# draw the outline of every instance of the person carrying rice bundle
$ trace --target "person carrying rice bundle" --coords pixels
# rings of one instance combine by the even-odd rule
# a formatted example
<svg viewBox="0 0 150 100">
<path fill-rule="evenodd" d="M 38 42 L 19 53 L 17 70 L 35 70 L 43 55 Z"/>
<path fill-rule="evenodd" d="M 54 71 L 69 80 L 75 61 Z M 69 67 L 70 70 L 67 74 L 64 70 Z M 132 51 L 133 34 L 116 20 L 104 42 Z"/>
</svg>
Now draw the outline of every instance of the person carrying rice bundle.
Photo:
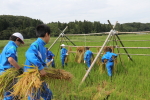
<svg viewBox="0 0 150 100">
<path fill-rule="evenodd" d="M 61 53 L 60 57 L 61 55 L 61 61 L 62 67 L 63 69 L 65 64 L 67 67 L 67 63 L 65 63 L 65 60 L 68 54 L 68 50 L 66 49 L 64 44 L 63 44 L 59 46 L 61 46 L 61 48 L 60 55 Z"/>
<path fill-rule="evenodd" d="M 23 72 L 23 69 L 21 68 L 17 62 L 18 62 L 17 50 L 18 46 L 21 46 L 19 45 L 24 44 L 24 40 L 23 42 L 24 39 L 21 33 L 15 32 L 17 33 L 15 33 L 10 36 L 10 40 L 4 48 L 0 56 L 0 75 L 1 75 L 5 74 L 8 69 L 13 68 L 17 68 L 15 69 L 19 70 L 20 74 L 24 73 Z M 13 100 L 14 97 L 12 96 L 10 96 L 12 89 L 11 90 L 4 93 L 4 100 Z M 11 85 L 15 84 L 16 83 L 12 83 Z M 6 82 L 5 84 L 7 84 Z"/>
<path fill-rule="evenodd" d="M 91 59 L 93 55 L 93 54 L 89 49 L 89 47 L 86 47 L 86 50 L 84 54 L 84 63 L 86 63 L 88 68 L 90 67 L 91 63 Z"/>
<path fill-rule="evenodd" d="M 26 52 L 25 56 L 26 56 L 25 66 L 24 67 L 24 71 L 27 72 L 28 70 L 34 68 L 29 66 L 33 66 L 32 65 L 37 67 L 41 76 L 46 76 L 47 73 L 46 72 L 44 69 L 45 66 L 46 68 L 46 61 L 45 63 L 46 57 L 46 48 L 44 46 L 49 42 L 50 38 L 50 27 L 46 26 L 48 25 L 41 24 L 36 27 L 36 34 L 38 37 L 36 41 L 31 44 L 29 48 Z M 40 100 L 40 96 L 41 97 L 45 100 L 51 100 L 52 98 L 52 92 L 48 87 L 46 83 L 47 82 L 42 82 L 42 83 L 41 87 L 37 93 L 32 93 L 28 98 L 28 100 Z"/>
<path fill-rule="evenodd" d="M 106 52 L 102 57 L 101 59 L 103 63 L 106 63 L 106 65 L 108 76 L 110 76 L 111 78 L 112 81 L 112 71 L 114 66 L 114 61 L 115 59 L 118 55 L 114 53 L 112 53 L 112 49 L 109 47 L 107 47 L 103 50 Z"/>
<path fill-rule="evenodd" d="M 55 63 L 54 59 L 55 55 L 50 51 L 49 52 L 48 48 L 46 48 L 46 54 L 47 58 L 46 56 L 46 62 L 48 67 L 51 66 L 54 68 L 55 68 Z"/>
</svg>

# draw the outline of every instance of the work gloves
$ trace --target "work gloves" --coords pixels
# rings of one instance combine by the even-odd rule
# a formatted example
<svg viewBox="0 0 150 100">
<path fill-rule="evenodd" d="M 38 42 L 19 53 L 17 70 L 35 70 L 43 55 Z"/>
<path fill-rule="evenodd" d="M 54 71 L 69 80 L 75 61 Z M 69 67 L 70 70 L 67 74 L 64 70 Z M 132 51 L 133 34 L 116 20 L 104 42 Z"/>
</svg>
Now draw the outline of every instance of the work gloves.
<svg viewBox="0 0 150 100">
<path fill-rule="evenodd" d="M 23 74 L 23 68 L 21 68 L 18 70 L 19 74 Z"/>
</svg>

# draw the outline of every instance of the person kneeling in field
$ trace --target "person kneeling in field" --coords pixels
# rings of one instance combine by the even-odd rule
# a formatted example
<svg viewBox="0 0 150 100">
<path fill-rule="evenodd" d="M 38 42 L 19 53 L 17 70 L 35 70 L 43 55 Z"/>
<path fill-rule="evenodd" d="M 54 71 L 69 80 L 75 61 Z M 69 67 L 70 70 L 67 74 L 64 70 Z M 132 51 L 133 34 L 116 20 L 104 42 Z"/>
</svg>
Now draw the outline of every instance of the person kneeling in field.
<svg viewBox="0 0 150 100">
<path fill-rule="evenodd" d="M 19 70 L 20 74 L 24 73 L 23 72 L 23 69 L 19 66 L 17 62 L 18 62 L 17 49 L 19 45 L 20 47 L 20 45 L 25 43 L 23 41 L 24 39 L 21 33 L 15 32 L 17 33 L 12 34 L 10 37 L 11 42 L 10 40 L 8 43 L 4 48 L 1 54 L 0 55 L 0 75 L 4 74 L 6 71 L 7 70 L 13 67 L 14 67 Z M 15 97 L 9 95 L 12 93 L 8 92 L 5 92 L 4 96 L 4 100 L 14 100 Z M 16 83 L 12 83 L 11 85 L 15 84 Z M 12 92 L 13 90 L 11 89 L 10 91 Z M 5 84 L 7 84 L 6 82 Z"/>
<path fill-rule="evenodd" d="M 46 74 L 46 70 L 45 72 L 44 67 L 46 67 L 46 61 L 45 63 L 46 57 L 46 48 L 44 46 L 49 42 L 50 38 L 50 27 L 46 26 L 48 25 L 41 24 L 36 27 L 36 34 L 38 37 L 38 39 L 30 45 L 29 49 L 26 52 L 25 57 L 26 55 L 26 60 L 24 68 L 24 71 L 27 72 L 27 70 L 32 68 L 33 67 L 29 67 L 34 65 L 34 66 L 38 67 L 39 72 L 41 76 L 45 76 Z M 51 90 L 50 90 L 45 82 L 43 82 L 41 87 L 37 93 L 32 93 L 31 95 L 33 96 L 29 97 L 28 96 L 28 100 L 40 100 L 40 96 L 45 100 L 51 100 L 52 98 L 52 94 Z"/>
<path fill-rule="evenodd" d="M 46 62 L 48 67 L 51 66 L 54 68 L 55 68 L 55 63 L 54 59 L 55 55 L 50 51 L 49 52 L 48 48 L 46 48 L 46 57 L 47 55 Z"/>
<path fill-rule="evenodd" d="M 112 71 L 114 66 L 114 60 L 118 55 L 114 53 L 112 53 L 112 49 L 110 47 L 106 47 L 104 50 L 106 53 L 103 55 L 101 59 L 103 63 L 106 63 L 106 65 L 108 76 L 110 76 L 112 80 Z"/>
</svg>

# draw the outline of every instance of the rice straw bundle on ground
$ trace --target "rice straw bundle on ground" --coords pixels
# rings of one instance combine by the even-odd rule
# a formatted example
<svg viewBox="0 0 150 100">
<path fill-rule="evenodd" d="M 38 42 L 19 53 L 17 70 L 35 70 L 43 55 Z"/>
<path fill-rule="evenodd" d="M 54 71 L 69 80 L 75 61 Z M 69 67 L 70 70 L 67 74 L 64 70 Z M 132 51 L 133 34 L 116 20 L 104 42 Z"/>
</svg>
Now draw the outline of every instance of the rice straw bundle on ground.
<svg viewBox="0 0 150 100">
<path fill-rule="evenodd" d="M 0 98 L 3 98 L 4 96 L 4 92 L 10 90 L 8 89 L 12 89 L 11 88 L 15 82 L 15 79 L 19 74 L 18 70 L 14 68 L 9 68 L 11 69 L 7 69 L 6 72 L 5 72 L 1 75 L 0 76 Z"/>
<path fill-rule="evenodd" d="M 38 72 L 38 67 L 33 66 L 29 66 L 29 67 L 33 67 L 33 69 L 28 69 L 28 72 L 24 72 L 22 75 L 18 76 L 18 82 L 13 86 L 13 90 L 15 90 L 11 93 L 13 94 L 11 95 L 18 96 L 18 98 L 23 100 L 27 100 L 28 95 L 29 97 L 30 95 L 32 99 L 33 95 L 31 96 L 31 94 L 34 93 L 36 94 L 40 88 L 42 84 L 43 81 L 41 80 L 39 70 Z"/>
<path fill-rule="evenodd" d="M 115 89 L 110 89 L 113 87 L 110 87 L 106 81 L 103 81 L 102 84 L 98 84 L 97 89 L 97 93 L 95 93 L 95 94 L 92 98 L 92 100 L 107 100 L 109 96 L 114 90 Z"/>
<path fill-rule="evenodd" d="M 75 60 L 78 64 L 79 63 L 83 62 L 84 53 L 85 51 L 85 47 L 77 47 L 76 51 L 76 55 Z"/>
<path fill-rule="evenodd" d="M 46 73 L 47 72 L 46 76 L 45 81 L 51 81 L 51 79 L 57 79 L 70 81 L 73 77 L 73 75 L 71 73 L 66 71 L 62 69 L 49 68 L 45 68 Z"/>
</svg>

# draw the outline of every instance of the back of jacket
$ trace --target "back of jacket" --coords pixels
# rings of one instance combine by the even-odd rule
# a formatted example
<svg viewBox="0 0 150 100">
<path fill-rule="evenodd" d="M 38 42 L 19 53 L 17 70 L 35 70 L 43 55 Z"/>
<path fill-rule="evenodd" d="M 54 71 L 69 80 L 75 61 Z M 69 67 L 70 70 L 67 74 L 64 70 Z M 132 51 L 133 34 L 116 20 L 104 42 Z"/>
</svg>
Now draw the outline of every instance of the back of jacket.
<svg viewBox="0 0 150 100">
<path fill-rule="evenodd" d="M 84 54 L 84 60 L 86 61 L 90 61 L 93 54 L 90 50 L 86 50 L 86 52 Z"/>
<path fill-rule="evenodd" d="M 25 65 L 29 65 L 28 66 L 24 66 L 24 70 L 27 71 L 28 68 L 32 68 L 30 67 L 28 67 L 33 65 L 37 67 L 38 67 L 39 70 L 42 70 L 46 65 L 46 61 L 45 63 L 46 57 L 46 48 L 44 46 L 47 44 L 40 38 L 39 37 L 36 41 L 31 44 L 29 48 L 26 52 L 25 57 L 26 55 L 26 60 Z"/>
</svg>

